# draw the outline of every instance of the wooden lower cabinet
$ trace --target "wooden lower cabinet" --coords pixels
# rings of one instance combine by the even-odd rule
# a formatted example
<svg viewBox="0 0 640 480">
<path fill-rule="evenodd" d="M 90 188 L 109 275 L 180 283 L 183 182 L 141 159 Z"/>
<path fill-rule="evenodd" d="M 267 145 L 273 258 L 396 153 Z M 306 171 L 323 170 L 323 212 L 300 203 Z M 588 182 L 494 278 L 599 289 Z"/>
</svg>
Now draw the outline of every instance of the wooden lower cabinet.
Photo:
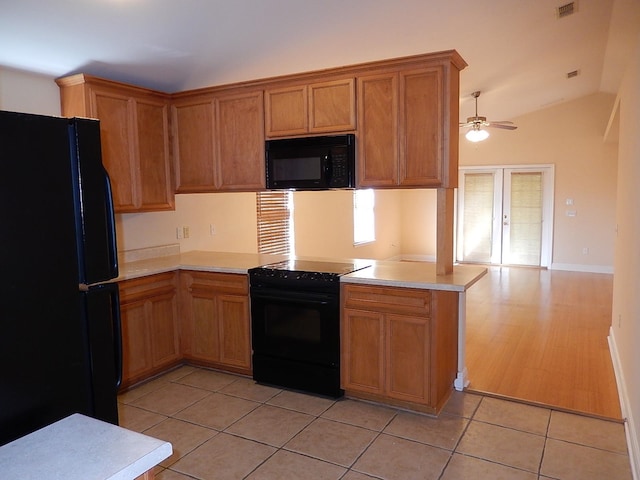
<svg viewBox="0 0 640 480">
<path fill-rule="evenodd" d="M 238 373 L 251 374 L 251 349 L 249 304 L 247 275 L 190 271 L 180 271 L 181 290 L 180 313 L 182 325 L 182 349 L 185 360 L 201 365 L 219 368 Z"/>
<path fill-rule="evenodd" d="M 404 288 L 346 284 L 342 286 L 341 378 L 342 386 L 348 395 L 376 400 L 437 414 L 450 395 L 457 370 L 458 293 L 453 292 Z"/>
<path fill-rule="evenodd" d="M 121 310 L 123 353 L 123 378 L 122 387 L 127 387 L 179 363 L 181 358 L 177 318 L 177 275 L 174 271 L 130 280 L 126 280 L 119 283 Z"/>
</svg>

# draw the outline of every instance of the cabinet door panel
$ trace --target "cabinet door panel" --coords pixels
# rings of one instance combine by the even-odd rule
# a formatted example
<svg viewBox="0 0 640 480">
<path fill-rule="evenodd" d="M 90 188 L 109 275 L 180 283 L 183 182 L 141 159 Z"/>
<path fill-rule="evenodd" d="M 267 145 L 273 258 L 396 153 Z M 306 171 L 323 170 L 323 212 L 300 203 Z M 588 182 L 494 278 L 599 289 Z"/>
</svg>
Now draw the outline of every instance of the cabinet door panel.
<svg viewBox="0 0 640 480">
<path fill-rule="evenodd" d="M 396 186 L 398 177 L 398 145 L 397 141 L 398 123 L 398 107 L 397 74 L 385 74 L 358 78 L 358 120 L 359 132 L 358 145 L 357 182 L 359 187 L 375 187 Z"/>
<path fill-rule="evenodd" d="M 265 102 L 266 136 L 278 136 L 297 135 L 306 133 L 308 129 L 307 94 L 307 87 L 303 85 L 301 86 L 289 87 L 267 90 L 265 93 Z"/>
<path fill-rule="evenodd" d="M 313 84 L 309 86 L 309 131 L 313 133 L 342 131 L 356 129 L 355 92 L 354 78 Z"/>
<path fill-rule="evenodd" d="M 384 356 L 385 352 L 384 337 L 384 319 L 382 315 L 371 312 L 343 309 L 342 334 L 341 338 L 343 355 L 341 364 L 343 389 L 353 389 L 371 393 L 382 393 L 384 389 Z"/>
<path fill-rule="evenodd" d="M 397 399 L 425 403 L 429 402 L 429 323 L 429 318 L 410 317 L 395 315 L 387 315 L 387 350 L 388 354 L 387 361 L 387 391 L 389 396 Z"/>
<path fill-rule="evenodd" d="M 400 109 L 400 159 L 400 185 L 431 186 L 440 186 L 442 178 L 443 146 L 443 75 L 441 67 L 401 73 L 400 82 L 400 96 L 401 100 Z"/>
<path fill-rule="evenodd" d="M 218 146 L 217 154 L 218 182 L 217 187 L 221 190 L 256 190 L 265 188 L 264 153 L 264 124 L 263 95 L 261 91 L 248 94 L 221 97 L 216 100 L 217 122 L 217 133 L 216 137 Z"/>
<path fill-rule="evenodd" d="M 114 205 L 117 212 L 135 210 L 137 206 L 137 200 L 134 187 L 137 181 L 137 173 L 134 167 L 134 157 L 135 153 L 133 133 L 134 129 L 131 100 L 125 96 L 101 90 L 92 90 L 92 113 L 94 117 L 100 119 L 100 128 L 103 164 L 113 180 L 112 187 Z"/>
<path fill-rule="evenodd" d="M 177 316 L 177 304 L 175 291 L 160 297 L 154 298 L 151 302 L 150 308 L 151 312 L 150 323 L 150 329 L 152 337 L 152 362 L 154 367 L 160 365 L 172 362 L 180 357 L 178 332 L 175 320 Z"/>
<path fill-rule="evenodd" d="M 215 162 L 213 142 L 214 126 L 214 111 L 213 100 L 205 98 L 188 103 L 182 103 L 174 105 L 173 110 L 174 148 L 174 159 L 176 167 L 176 187 L 178 192 L 188 192 L 209 191 L 213 189 L 215 183 L 214 178 L 214 166 Z"/>
<path fill-rule="evenodd" d="M 150 347 L 150 341 L 146 318 L 145 305 L 143 301 L 121 304 L 122 339 L 123 355 L 123 384 L 137 375 L 143 374 L 151 368 Z"/>
<path fill-rule="evenodd" d="M 249 316 L 249 301 L 248 297 L 222 295 L 218 297 L 218 318 L 220 329 L 219 335 L 221 340 L 220 353 L 220 362 L 226 364 L 250 369 L 251 363 L 250 329 L 248 320 Z"/>
<path fill-rule="evenodd" d="M 168 108 L 165 102 L 153 102 L 146 100 L 136 100 L 136 117 L 138 145 L 138 155 L 140 171 L 140 192 L 141 210 L 151 210 L 172 209 L 173 198 L 171 190 L 168 127 Z"/>
<path fill-rule="evenodd" d="M 193 292 L 192 304 L 193 320 L 193 328 L 191 342 L 192 355 L 199 358 L 215 361 L 219 361 L 219 328 L 216 319 L 216 302 L 214 297 L 210 296 L 201 296 Z"/>
</svg>

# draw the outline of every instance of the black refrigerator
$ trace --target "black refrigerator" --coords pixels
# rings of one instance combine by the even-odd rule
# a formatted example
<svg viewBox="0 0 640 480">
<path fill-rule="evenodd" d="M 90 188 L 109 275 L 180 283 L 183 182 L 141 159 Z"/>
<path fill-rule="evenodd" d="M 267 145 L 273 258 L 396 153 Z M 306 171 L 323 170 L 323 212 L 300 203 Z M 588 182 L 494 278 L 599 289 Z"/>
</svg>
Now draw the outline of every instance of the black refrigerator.
<svg viewBox="0 0 640 480">
<path fill-rule="evenodd" d="M 117 284 L 108 282 L 118 276 L 114 215 L 109 179 L 102 164 L 99 121 L 87 119 L 71 119 L 0 111 L 0 312 L 0 446 L 76 412 L 116 424 L 118 420 L 117 391 L 121 378 L 121 335 Z"/>
</svg>

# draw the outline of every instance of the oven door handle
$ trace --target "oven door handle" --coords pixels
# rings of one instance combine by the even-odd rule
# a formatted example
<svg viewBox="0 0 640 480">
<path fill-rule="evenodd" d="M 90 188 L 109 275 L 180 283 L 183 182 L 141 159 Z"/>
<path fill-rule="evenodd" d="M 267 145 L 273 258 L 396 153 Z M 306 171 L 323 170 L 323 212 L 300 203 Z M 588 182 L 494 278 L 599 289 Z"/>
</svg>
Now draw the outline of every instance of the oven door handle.
<svg viewBox="0 0 640 480">
<path fill-rule="evenodd" d="M 271 300 L 292 302 L 299 303 L 312 303 L 324 305 L 337 301 L 337 295 L 317 293 L 289 291 L 285 291 L 278 289 L 261 288 L 260 291 L 252 290 L 250 295 L 251 299 Z"/>
</svg>

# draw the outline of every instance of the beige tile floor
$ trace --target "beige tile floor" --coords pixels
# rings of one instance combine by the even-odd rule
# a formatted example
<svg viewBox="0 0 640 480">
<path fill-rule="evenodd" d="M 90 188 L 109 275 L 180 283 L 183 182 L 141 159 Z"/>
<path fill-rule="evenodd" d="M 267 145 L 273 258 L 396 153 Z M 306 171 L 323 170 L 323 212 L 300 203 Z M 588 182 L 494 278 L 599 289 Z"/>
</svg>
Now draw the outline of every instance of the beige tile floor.
<svg viewBox="0 0 640 480">
<path fill-rule="evenodd" d="M 171 442 L 175 453 L 155 469 L 157 480 L 216 479 L 278 480 L 313 479 L 371 480 L 456 479 L 491 480 L 605 479 L 630 480 L 631 474 L 623 424 L 467 393 L 455 392 L 438 418 L 349 399 L 334 400 L 255 384 L 251 379 L 210 370 L 184 366 L 120 395 L 120 426 Z"/>
</svg>

